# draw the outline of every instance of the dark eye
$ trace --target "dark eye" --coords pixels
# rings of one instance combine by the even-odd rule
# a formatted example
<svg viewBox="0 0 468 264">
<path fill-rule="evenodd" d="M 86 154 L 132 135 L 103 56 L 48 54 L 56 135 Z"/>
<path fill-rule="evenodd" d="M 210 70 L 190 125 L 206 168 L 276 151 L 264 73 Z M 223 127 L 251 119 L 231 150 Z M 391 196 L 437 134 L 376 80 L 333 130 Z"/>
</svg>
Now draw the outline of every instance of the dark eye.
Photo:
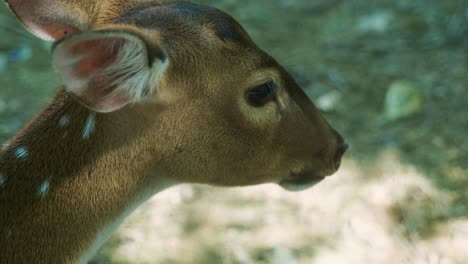
<svg viewBox="0 0 468 264">
<path fill-rule="evenodd" d="M 276 100 L 276 91 L 278 87 L 274 82 L 270 81 L 256 87 L 252 88 L 247 91 L 245 96 L 247 101 L 250 105 L 255 107 L 259 107 L 263 106 L 269 102 L 272 101 Z"/>
</svg>

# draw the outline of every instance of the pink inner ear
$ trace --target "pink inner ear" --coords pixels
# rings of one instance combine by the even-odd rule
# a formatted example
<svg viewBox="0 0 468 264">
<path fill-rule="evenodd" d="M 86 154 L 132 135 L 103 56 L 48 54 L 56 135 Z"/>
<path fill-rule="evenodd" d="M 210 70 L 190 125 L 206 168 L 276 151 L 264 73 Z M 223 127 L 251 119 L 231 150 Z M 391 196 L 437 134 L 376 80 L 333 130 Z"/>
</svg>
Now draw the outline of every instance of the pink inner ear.
<svg viewBox="0 0 468 264">
<path fill-rule="evenodd" d="M 107 89 L 102 86 L 95 86 L 94 85 L 95 89 L 88 89 L 80 96 L 80 100 L 87 106 L 99 112 L 111 112 L 121 108 L 129 103 L 130 103 L 130 95 L 129 95 L 123 91 L 117 94 L 111 95 L 112 89 Z"/>
<path fill-rule="evenodd" d="M 70 43 L 64 43 L 64 54 L 73 60 L 73 58 L 81 58 L 75 63 L 64 67 L 69 67 L 70 80 L 87 80 L 87 85 L 73 88 L 68 86 L 68 91 L 76 95 L 84 104 L 93 109 L 100 112 L 110 112 L 118 109 L 131 102 L 131 97 L 127 91 L 123 90 L 116 93 L 117 84 L 114 83 L 116 76 L 108 72 L 109 67 L 118 62 L 118 57 L 128 40 L 120 37 L 109 37 L 94 39 L 80 39 L 79 41 L 69 40 Z"/>
<path fill-rule="evenodd" d="M 104 38 L 106 39 L 88 40 L 84 41 L 72 46 L 68 51 L 71 56 L 80 56 L 83 58 L 73 67 L 74 75 L 79 78 L 85 78 L 109 66 L 116 61 L 118 55 L 125 42 L 122 38 Z M 106 79 L 101 81 L 107 81 Z"/>
</svg>

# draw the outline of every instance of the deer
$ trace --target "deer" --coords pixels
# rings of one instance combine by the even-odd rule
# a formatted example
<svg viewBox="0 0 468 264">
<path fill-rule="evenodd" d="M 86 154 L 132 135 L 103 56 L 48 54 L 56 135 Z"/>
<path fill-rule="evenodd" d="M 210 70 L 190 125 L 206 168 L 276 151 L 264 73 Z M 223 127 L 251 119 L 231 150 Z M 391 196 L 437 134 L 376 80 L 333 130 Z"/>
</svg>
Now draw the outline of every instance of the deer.
<svg viewBox="0 0 468 264">
<path fill-rule="evenodd" d="M 133 210 L 158 192 L 182 183 L 227 187 L 274 183 L 290 191 L 308 189 L 337 171 L 348 146 L 342 137 L 325 119 L 284 67 L 255 44 L 243 27 L 227 13 L 213 7 L 182 1 L 150 0 L 5 0 L 10 9 L 30 32 L 41 39 L 53 42 L 51 62 L 63 83 L 49 104 L 18 132 L 0 152 L 0 263 L 87 263 L 111 234 Z"/>
</svg>

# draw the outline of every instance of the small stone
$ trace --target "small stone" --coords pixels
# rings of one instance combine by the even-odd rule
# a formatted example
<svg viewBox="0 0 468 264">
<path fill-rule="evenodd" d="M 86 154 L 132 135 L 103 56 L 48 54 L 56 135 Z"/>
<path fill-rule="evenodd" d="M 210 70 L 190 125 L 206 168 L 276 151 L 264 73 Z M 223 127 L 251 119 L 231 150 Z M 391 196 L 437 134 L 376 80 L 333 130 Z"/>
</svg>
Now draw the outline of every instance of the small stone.
<svg viewBox="0 0 468 264">
<path fill-rule="evenodd" d="M 357 30 L 363 34 L 376 33 L 381 34 L 386 32 L 393 19 L 393 14 L 387 11 L 379 11 L 379 12 L 366 16 L 361 17 L 357 25 Z"/>
<path fill-rule="evenodd" d="M 336 91 L 331 91 L 321 96 L 316 100 L 315 101 L 317 108 L 325 112 L 330 112 L 336 110 L 337 106 L 342 102 L 342 96 L 340 92 Z"/>
<path fill-rule="evenodd" d="M 392 83 L 389 88 L 386 95 L 385 100 L 385 117 L 389 120 L 395 120 L 410 116 L 419 112 L 422 110 L 423 102 L 423 97 L 419 87 L 414 83 L 410 81 L 403 80 L 399 80 Z"/>
</svg>

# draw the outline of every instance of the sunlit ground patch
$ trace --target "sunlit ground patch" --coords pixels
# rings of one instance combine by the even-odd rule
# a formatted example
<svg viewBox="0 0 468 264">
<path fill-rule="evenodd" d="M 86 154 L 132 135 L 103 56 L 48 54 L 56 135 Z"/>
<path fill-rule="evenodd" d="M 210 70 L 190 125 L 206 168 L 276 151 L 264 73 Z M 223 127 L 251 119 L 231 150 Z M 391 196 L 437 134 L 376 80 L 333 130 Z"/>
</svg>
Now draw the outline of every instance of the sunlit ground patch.
<svg viewBox="0 0 468 264">
<path fill-rule="evenodd" d="M 427 178 L 411 166 L 402 165 L 393 151 L 382 154 L 373 168 L 362 169 L 354 162 L 347 160 L 338 174 L 327 179 L 313 188 L 299 193 L 288 192 L 275 185 L 265 185 L 245 188 L 227 189 L 185 185 L 170 189 L 156 196 L 136 211 L 124 224 L 105 247 L 98 258 L 127 263 L 161 263 L 165 261 L 176 263 L 269 263 L 282 260 L 291 263 L 428 263 L 432 259 L 443 261 L 433 263 L 456 263 L 468 258 L 465 247 L 468 243 L 468 220 L 440 222 L 430 220 L 452 206 L 452 196 L 435 188 Z"/>
</svg>

